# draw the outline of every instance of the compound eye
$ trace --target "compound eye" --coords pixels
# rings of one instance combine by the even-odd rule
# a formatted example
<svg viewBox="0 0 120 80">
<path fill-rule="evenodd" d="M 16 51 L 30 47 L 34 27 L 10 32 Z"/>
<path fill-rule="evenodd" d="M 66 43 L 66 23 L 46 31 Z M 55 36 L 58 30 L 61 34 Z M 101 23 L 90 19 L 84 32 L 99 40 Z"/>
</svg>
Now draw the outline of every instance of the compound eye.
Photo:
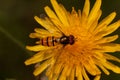
<svg viewBox="0 0 120 80">
<path fill-rule="evenodd" d="M 69 37 L 69 42 L 71 45 L 74 44 L 75 40 L 74 41 L 74 37 L 75 36 L 71 35 Z"/>
</svg>

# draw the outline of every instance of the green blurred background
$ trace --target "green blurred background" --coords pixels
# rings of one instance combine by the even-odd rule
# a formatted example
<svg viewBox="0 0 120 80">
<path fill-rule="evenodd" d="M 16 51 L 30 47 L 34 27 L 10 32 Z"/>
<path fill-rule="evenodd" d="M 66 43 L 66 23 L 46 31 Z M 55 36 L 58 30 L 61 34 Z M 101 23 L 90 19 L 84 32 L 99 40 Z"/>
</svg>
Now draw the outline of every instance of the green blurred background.
<svg viewBox="0 0 120 80">
<path fill-rule="evenodd" d="M 34 45 L 34 40 L 28 37 L 29 33 L 33 32 L 33 29 L 40 26 L 34 19 L 33 17 L 36 15 L 39 16 L 44 13 L 44 6 L 48 5 L 51 6 L 50 1 L 48 0 L 0 0 L 0 80 L 35 80 L 35 79 L 32 73 L 34 67 L 33 65 L 29 66 L 25 66 L 24 63 L 24 61 L 32 55 L 35 53 L 31 52 L 30 52 L 25 49 L 25 45 Z M 103 14 L 101 19 L 108 15 L 110 13 L 114 11 L 118 12 L 117 13 L 117 16 L 114 21 L 120 19 L 120 0 L 103 0 L 102 3 L 103 3 L 101 9 L 103 10 Z M 67 9 L 67 10 L 71 11 L 71 7 L 75 5 L 76 11 L 79 7 L 81 10 L 84 4 L 84 0 L 58 0 L 58 2 L 62 3 Z M 120 80 L 120 74 L 116 74 L 112 72 L 110 76 L 102 75 L 102 79 L 100 80 Z M 120 58 L 120 53 L 114 53 L 113 55 L 118 56 L 116 57 Z M 120 36 L 120 29 L 118 29 L 114 34 L 119 34 Z M 91 4 L 92 6 L 95 1 L 96 0 L 91 0 Z M 119 39 L 115 41 L 119 43 L 120 43 L 120 39 Z M 114 63 L 116 64 L 120 66 L 120 63 Z"/>
</svg>

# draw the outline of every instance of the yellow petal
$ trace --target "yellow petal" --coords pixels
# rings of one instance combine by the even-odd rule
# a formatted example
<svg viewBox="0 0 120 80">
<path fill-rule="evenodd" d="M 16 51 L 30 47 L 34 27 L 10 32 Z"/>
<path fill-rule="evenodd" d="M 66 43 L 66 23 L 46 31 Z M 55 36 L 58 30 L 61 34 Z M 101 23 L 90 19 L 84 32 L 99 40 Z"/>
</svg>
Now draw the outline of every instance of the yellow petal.
<svg viewBox="0 0 120 80">
<path fill-rule="evenodd" d="M 105 53 L 99 52 L 94 52 L 96 53 L 92 56 L 94 56 L 93 60 L 94 58 L 103 62 L 106 62 L 106 60 L 103 55 Z"/>
<path fill-rule="evenodd" d="M 54 12 L 55 11 L 51 10 L 47 5 L 44 9 L 45 9 L 45 11 L 49 17 L 49 18 L 57 20 L 59 22 L 60 22 L 58 18 Z"/>
<path fill-rule="evenodd" d="M 80 8 L 79 10 L 78 8 L 78 14 L 80 22 L 81 22 L 81 16 L 82 18 L 81 12 Z"/>
<path fill-rule="evenodd" d="M 48 79 L 50 80 L 54 80 L 52 79 L 53 77 L 53 73 L 51 73 L 48 75 Z"/>
<path fill-rule="evenodd" d="M 69 17 L 69 11 L 67 11 L 65 7 L 61 4 L 59 4 L 59 5 L 66 15 L 67 21 Z M 73 7 L 72 6 L 72 8 L 73 8 Z M 68 22 L 69 24 L 69 21 Z"/>
<path fill-rule="evenodd" d="M 84 8 L 83 9 L 83 13 L 87 16 L 88 16 L 90 8 L 90 4 L 89 0 L 85 0 Z"/>
<path fill-rule="evenodd" d="M 69 65 L 65 65 L 63 69 L 62 73 L 60 77 L 60 80 L 64 80 L 65 79 L 66 80 L 67 76 L 67 72 L 69 71 Z M 70 67 L 71 67 L 71 66 L 70 65 Z"/>
<path fill-rule="evenodd" d="M 51 0 L 52 5 L 56 13 L 60 20 L 65 26 L 69 26 L 69 25 L 66 15 L 64 11 L 59 5 L 56 1 L 57 0 Z"/>
<path fill-rule="evenodd" d="M 59 76 L 59 74 L 52 74 L 54 75 L 51 80 L 58 80 Z M 50 80 L 50 79 L 49 78 L 49 80 Z"/>
<path fill-rule="evenodd" d="M 106 33 L 103 35 L 105 36 L 113 32 L 119 28 L 120 26 L 120 20 L 118 20 L 118 21 L 108 26 L 106 30 L 105 29 Z"/>
<path fill-rule="evenodd" d="M 50 66 L 52 59 L 48 60 L 44 62 L 39 66 L 36 68 L 33 74 L 36 76 L 40 74 L 42 72 L 49 66 Z"/>
<path fill-rule="evenodd" d="M 104 27 L 111 23 L 114 18 L 115 18 L 116 14 L 117 13 L 113 12 L 112 13 L 102 20 L 98 25 L 94 32 L 96 34 L 101 31 L 107 29 Z"/>
<path fill-rule="evenodd" d="M 103 24 L 105 25 L 102 25 L 98 27 L 95 28 L 98 28 L 94 30 L 93 35 L 95 36 L 95 40 L 98 40 L 102 37 L 104 36 L 101 36 L 105 33 L 104 29 L 105 31 L 107 27 L 107 25 Z"/>
<path fill-rule="evenodd" d="M 82 71 L 81 67 L 79 66 L 81 65 L 76 65 L 76 76 L 78 80 L 83 80 Z"/>
<path fill-rule="evenodd" d="M 36 27 L 34 31 L 37 33 L 31 33 L 30 36 L 32 38 L 45 38 L 49 36 L 61 37 L 62 36 L 61 33 L 57 32 L 53 33 L 51 33 L 44 29 L 37 28 Z"/>
<path fill-rule="evenodd" d="M 93 19 L 95 19 L 95 15 L 96 16 L 98 11 L 100 10 L 101 4 L 101 0 L 96 0 L 96 1 L 89 15 L 88 20 L 88 24 L 92 23 Z"/>
<path fill-rule="evenodd" d="M 76 27 L 80 27 L 80 19 L 79 19 L 79 16 L 78 13 L 75 10 L 74 7 L 72 7 L 71 15 L 70 13 L 68 13 L 68 20 L 71 27 L 71 28 L 67 28 L 67 31 L 69 29 L 71 30 L 71 28 L 75 28 L 76 29 Z M 75 27 L 74 27 L 75 26 Z M 72 33 L 71 34 L 72 34 Z"/>
<path fill-rule="evenodd" d="M 101 40 L 97 40 L 96 39 L 95 44 L 99 44 L 106 43 L 114 41 L 118 38 L 118 35 L 113 35 L 115 36 L 106 37 L 99 39 Z"/>
<path fill-rule="evenodd" d="M 111 70 L 116 73 L 120 73 L 120 67 L 117 66 L 107 61 L 106 62 L 102 62 L 102 63 L 106 68 Z"/>
<path fill-rule="evenodd" d="M 116 16 L 116 12 L 112 12 L 111 14 L 106 17 L 99 23 L 98 27 L 98 28 L 96 28 L 97 30 L 99 27 L 100 26 L 101 26 L 105 24 L 107 25 L 111 23 L 115 17 Z"/>
<path fill-rule="evenodd" d="M 101 75 L 97 75 L 94 79 L 95 80 L 100 80 Z"/>
<path fill-rule="evenodd" d="M 63 64 L 61 63 L 59 64 L 55 64 L 54 69 L 54 73 L 56 74 L 60 74 L 61 70 L 62 72 Z"/>
<path fill-rule="evenodd" d="M 88 16 L 84 13 L 82 13 L 80 21 L 81 21 L 81 25 L 83 25 L 79 27 L 83 27 L 82 26 L 89 28 L 90 27 L 85 25 L 87 22 Z M 80 18 L 80 17 L 79 16 L 79 18 Z"/>
<path fill-rule="evenodd" d="M 97 13 L 96 11 L 96 15 L 94 15 L 94 17 L 91 21 L 91 22 L 87 24 L 88 26 L 87 25 L 88 29 L 91 29 L 93 24 L 94 24 L 95 21 L 99 22 L 98 21 L 102 13 L 101 9 L 100 11 L 99 9 Z"/>
<path fill-rule="evenodd" d="M 120 67 L 117 66 L 113 64 L 106 60 L 106 61 L 101 60 L 103 59 L 96 60 L 98 59 L 94 59 L 95 63 L 108 75 L 109 75 L 109 73 L 106 69 L 106 68 L 111 70 L 116 73 L 120 73 Z"/>
<path fill-rule="evenodd" d="M 71 70 L 72 72 L 73 67 L 74 66 L 70 65 L 66 73 L 67 78 L 69 75 L 70 77 Z"/>
<path fill-rule="evenodd" d="M 49 79 L 52 80 L 53 74 L 53 66 L 50 66 L 46 71 L 45 75 L 48 76 Z"/>
<path fill-rule="evenodd" d="M 60 76 L 59 80 L 66 80 L 66 75 L 65 74 L 66 70 L 66 66 L 64 66 L 62 73 Z"/>
<path fill-rule="evenodd" d="M 105 28 L 95 32 L 95 35 L 96 39 L 99 39 L 113 32 L 120 27 L 120 20 L 116 22 L 106 27 L 107 26 L 102 27 Z M 96 35 L 96 33 L 97 33 L 97 34 Z"/>
<path fill-rule="evenodd" d="M 55 27 L 56 27 L 61 31 L 64 29 L 60 26 L 61 22 L 53 11 L 47 6 L 46 5 L 45 10 L 47 14 L 51 20 L 55 25 Z"/>
<path fill-rule="evenodd" d="M 98 22 L 99 19 L 102 14 L 102 10 L 99 10 L 92 24 L 90 25 L 88 26 L 90 26 L 89 31 L 92 32 L 97 28 Z"/>
<path fill-rule="evenodd" d="M 46 35 L 38 33 L 30 33 L 29 37 L 32 38 L 44 38 L 49 35 L 51 34 Z"/>
<path fill-rule="evenodd" d="M 90 61 L 89 61 L 85 63 L 84 66 L 87 72 L 94 76 L 97 74 L 100 74 L 100 71 L 94 63 Z"/>
<path fill-rule="evenodd" d="M 35 45 L 37 46 L 26 46 L 26 49 L 33 51 L 38 51 L 51 49 L 52 47 L 45 46 L 39 45 Z"/>
<path fill-rule="evenodd" d="M 70 74 L 70 80 L 74 80 L 75 76 L 75 68 L 73 67 Z"/>
<path fill-rule="evenodd" d="M 29 59 L 25 61 L 25 64 L 28 65 L 37 63 L 50 58 L 54 55 L 53 54 L 46 52 L 42 52 L 44 51 L 40 52 L 35 55 Z M 47 53 L 47 54 L 46 55 L 46 53 Z"/>
<path fill-rule="evenodd" d="M 106 59 L 115 61 L 120 62 L 120 59 L 116 57 L 106 53 L 103 54 Z"/>
<path fill-rule="evenodd" d="M 117 29 L 118 29 L 118 28 L 120 25 L 120 21 L 118 21 L 108 26 L 107 25 L 111 22 L 113 22 L 111 21 L 115 18 L 116 14 L 115 12 L 112 13 L 104 19 L 99 23 L 97 28 L 95 29 L 94 34 L 102 34 L 98 36 L 104 36 L 109 34 L 113 32 Z"/>
<path fill-rule="evenodd" d="M 80 69 L 83 71 L 81 71 L 83 76 L 85 80 L 90 80 L 84 68 Z"/>
<path fill-rule="evenodd" d="M 109 43 L 107 44 L 101 44 L 100 46 L 101 52 L 113 52 L 120 51 L 120 44 L 114 44 L 110 43 L 112 44 Z"/>
<path fill-rule="evenodd" d="M 95 61 L 96 65 L 99 66 L 102 71 L 107 75 L 109 75 L 110 74 L 108 70 L 98 61 Z"/>
<path fill-rule="evenodd" d="M 32 38 L 39 38 L 39 39 L 43 38 L 52 37 L 50 36 L 60 37 L 63 35 L 59 33 L 53 33 L 55 34 L 50 33 L 46 33 L 42 32 L 44 33 L 40 32 L 42 33 L 30 33 L 29 37 Z"/>
<path fill-rule="evenodd" d="M 50 34 L 47 30 L 39 28 L 35 28 L 34 30 L 36 33 L 45 34 Z"/>
<path fill-rule="evenodd" d="M 35 54 L 32 58 L 26 60 L 25 63 L 27 65 L 33 64 L 38 62 L 42 60 L 41 56 L 42 58 L 44 56 L 44 52 L 39 52 L 39 54 L 38 52 L 36 56 Z M 39 59 L 38 60 L 38 58 L 39 58 Z"/>
<path fill-rule="evenodd" d="M 42 19 L 36 16 L 34 17 L 37 22 L 45 28 L 50 32 L 52 33 L 57 31 L 55 30 L 57 30 L 51 22 L 46 18 L 47 19 Z"/>
</svg>

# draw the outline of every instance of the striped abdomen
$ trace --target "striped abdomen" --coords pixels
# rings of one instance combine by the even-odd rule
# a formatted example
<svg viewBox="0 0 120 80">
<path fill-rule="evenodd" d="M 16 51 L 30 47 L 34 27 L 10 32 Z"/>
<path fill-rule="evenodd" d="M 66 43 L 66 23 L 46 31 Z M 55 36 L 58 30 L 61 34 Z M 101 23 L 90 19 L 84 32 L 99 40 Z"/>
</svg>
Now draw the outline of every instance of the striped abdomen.
<svg viewBox="0 0 120 80">
<path fill-rule="evenodd" d="M 57 42 L 58 38 L 57 40 L 54 36 L 48 36 L 50 37 L 42 38 L 40 41 L 41 45 L 46 46 L 55 46 L 58 41 Z"/>
</svg>

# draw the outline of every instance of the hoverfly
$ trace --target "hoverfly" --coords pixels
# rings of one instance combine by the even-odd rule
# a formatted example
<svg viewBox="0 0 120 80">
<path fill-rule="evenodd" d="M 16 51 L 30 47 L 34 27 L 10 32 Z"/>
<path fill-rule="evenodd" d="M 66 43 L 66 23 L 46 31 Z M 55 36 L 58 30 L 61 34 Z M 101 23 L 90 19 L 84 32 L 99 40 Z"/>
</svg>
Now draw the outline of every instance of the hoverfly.
<svg viewBox="0 0 120 80">
<path fill-rule="evenodd" d="M 71 45 L 74 44 L 75 40 L 74 42 L 74 36 L 73 35 L 65 36 L 66 35 L 62 36 L 59 38 L 57 38 L 53 36 L 49 36 L 45 38 L 40 39 L 40 44 L 44 46 L 55 46 L 57 43 L 60 44 L 66 45 L 69 44 Z"/>
</svg>

